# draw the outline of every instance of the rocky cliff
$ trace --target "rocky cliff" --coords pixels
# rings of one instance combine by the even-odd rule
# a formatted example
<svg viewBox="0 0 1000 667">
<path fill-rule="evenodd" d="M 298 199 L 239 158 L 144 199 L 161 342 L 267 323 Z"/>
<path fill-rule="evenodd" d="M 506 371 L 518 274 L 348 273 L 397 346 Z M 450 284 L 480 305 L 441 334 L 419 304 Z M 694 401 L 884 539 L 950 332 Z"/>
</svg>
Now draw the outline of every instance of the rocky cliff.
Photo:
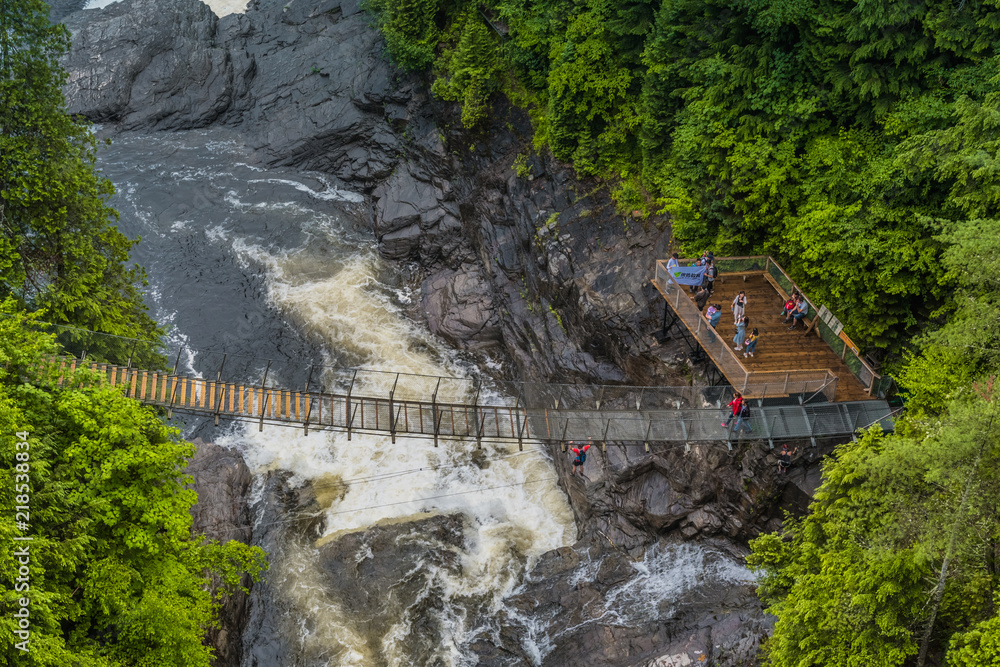
<svg viewBox="0 0 1000 667">
<path fill-rule="evenodd" d="M 198 494 L 198 503 L 191 508 L 194 533 L 222 543 L 232 540 L 252 543 L 251 515 L 247 497 L 251 482 L 251 474 L 240 454 L 200 440 L 193 441 L 198 451 L 186 470 L 194 479 L 192 487 Z M 219 627 L 208 629 L 208 640 L 216 650 L 216 666 L 221 667 L 240 667 L 242 656 L 242 643 L 240 638 L 248 620 L 248 596 L 240 590 L 226 597 L 219 614 Z M 244 584 L 249 586 L 251 582 L 247 579 Z"/>
<path fill-rule="evenodd" d="M 525 380 L 568 382 L 682 383 L 690 370 L 681 350 L 655 344 L 651 336 L 664 305 L 648 282 L 654 260 L 666 254 L 670 233 L 664 219 L 637 219 L 617 211 L 604 182 L 577 178 L 569 167 L 531 150 L 527 115 L 498 99 L 488 127 L 471 135 L 460 126 L 456 107 L 432 100 L 426 80 L 394 69 L 356 0 L 257 0 L 245 14 L 218 18 L 199 0 L 125 0 L 102 10 L 77 11 L 65 20 L 73 34 L 73 49 L 64 62 L 70 74 L 66 90 L 71 110 L 103 124 L 107 133 L 123 130 L 168 131 L 222 125 L 235 128 L 269 163 L 329 173 L 368 197 L 371 229 L 385 258 L 417 265 L 421 299 L 413 314 L 451 344 L 487 358 L 502 358 L 507 375 Z M 651 550 L 676 548 L 685 541 L 710 540 L 713 548 L 741 554 L 749 537 L 778 524 L 781 507 L 800 507 L 816 484 L 816 465 L 800 465 L 789 481 L 776 479 L 774 454 L 765 445 L 674 447 L 612 443 L 588 460 L 587 479 L 568 477 L 568 457 L 553 446 L 553 457 L 578 519 L 580 543 L 545 556 L 517 597 L 519 607 L 550 620 L 549 634 L 563 638 L 544 660 L 549 665 L 683 664 L 700 656 L 717 665 L 750 664 L 768 623 L 747 581 L 711 590 L 707 596 L 661 611 L 661 621 L 639 625 L 603 620 L 594 604 L 634 580 Z M 483 664 L 512 664 L 502 637 L 476 647 Z M 592 579 L 578 580 L 579 563 L 595 563 Z M 280 550 L 280 538 L 264 536 L 257 543 Z M 239 661 L 238 649 L 222 649 L 224 661 Z M 511 622 L 511 636 L 530 631 Z M 254 656 L 255 665 L 281 656 Z M 253 632 L 279 634 L 277 630 L 258 627 Z"/>
</svg>

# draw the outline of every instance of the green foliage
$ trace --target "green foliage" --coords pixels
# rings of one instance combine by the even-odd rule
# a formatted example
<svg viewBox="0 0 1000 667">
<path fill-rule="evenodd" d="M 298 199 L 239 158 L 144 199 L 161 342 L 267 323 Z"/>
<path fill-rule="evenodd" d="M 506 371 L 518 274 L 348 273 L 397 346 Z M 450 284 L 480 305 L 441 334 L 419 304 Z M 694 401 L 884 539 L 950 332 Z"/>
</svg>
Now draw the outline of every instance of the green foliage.
<svg viewBox="0 0 1000 667">
<path fill-rule="evenodd" d="M 525 153 L 520 153 L 515 156 L 514 162 L 511 168 L 514 170 L 518 178 L 528 178 L 531 174 L 531 166 L 528 162 L 528 157 Z"/>
<path fill-rule="evenodd" d="M 122 235 L 114 225 L 117 213 L 106 204 L 114 189 L 109 181 L 99 176 L 95 165 L 96 141 L 88 124 L 68 117 L 61 88 L 65 78 L 57 59 L 68 48 L 68 30 L 50 24 L 48 6 L 39 0 L 9 0 L 0 14 L 0 230 L 0 297 L 13 296 L 30 309 L 47 309 L 49 320 L 127 336 L 156 337 L 156 324 L 149 318 L 139 290 L 145 283 L 143 270 L 128 265 L 128 252 L 134 243 Z"/>
<path fill-rule="evenodd" d="M 499 89 L 502 71 L 495 37 L 476 14 L 468 14 L 455 23 L 460 36 L 454 50 L 446 49 L 438 60 L 438 67 L 444 74 L 433 83 L 432 90 L 441 99 L 462 102 L 462 123 L 467 128 L 473 128 L 482 122 L 487 114 L 489 97 Z"/>
<path fill-rule="evenodd" d="M 238 586 L 244 572 L 256 579 L 266 566 L 263 551 L 233 541 L 223 545 L 191 537 L 190 507 L 198 500 L 182 470 L 195 449 L 163 424 L 153 411 L 106 385 L 96 373 L 78 372 L 61 383 L 25 383 L 40 358 L 55 351 L 54 340 L 23 325 L 23 316 L 0 318 L 0 360 L 12 362 L 0 374 L 0 479 L 0 598 L 7 610 L 0 619 L 1 655 L 5 665 L 210 666 L 212 653 L 202 642 L 206 628 L 213 624 L 216 602 L 209 588 L 210 577 L 222 582 L 219 595 Z M 30 653 L 14 648 L 16 621 L 11 612 L 23 596 L 30 599 Z M 14 590 L 19 565 L 12 550 L 26 544 L 30 546 L 30 590 Z M 30 505 L 27 531 L 15 527 L 15 505 Z M 14 467 L 16 453 L 29 454 L 23 471 Z M 15 432 L 27 432 L 27 448 L 20 444 Z M 31 542 L 15 542 L 12 537 L 27 533 Z M 29 504 L 17 495 L 30 495 Z"/>
<path fill-rule="evenodd" d="M 609 176 L 625 184 L 617 198 L 622 209 L 669 213 L 678 246 L 699 251 L 711 246 L 717 254 L 773 253 L 804 289 L 838 315 L 859 344 L 898 351 L 908 338 L 947 312 L 955 285 L 941 262 L 953 227 L 975 219 L 997 226 L 1000 185 L 1000 56 L 1000 3 L 905 2 L 901 3 L 842 3 L 829 0 L 621 0 L 492 0 L 485 5 L 457 1 L 424 10 L 412 23 L 411 48 L 432 48 L 431 33 L 443 38 L 435 88 L 443 98 L 462 102 L 467 127 L 482 119 L 492 80 L 505 79 L 502 90 L 528 111 L 536 130 L 535 147 L 548 146 L 557 158 L 572 162 L 579 173 Z M 379 16 L 389 45 L 401 37 L 387 25 L 398 10 L 387 6 Z M 501 46 L 480 18 L 482 9 L 506 36 Z M 444 27 L 435 33 L 431 15 Z"/>
<path fill-rule="evenodd" d="M 376 23 L 386 41 L 387 50 L 395 62 L 405 69 L 420 70 L 430 66 L 434 59 L 434 48 L 437 42 L 439 31 L 435 21 L 435 16 L 439 9 L 438 0 L 364 0 L 363 7 L 372 12 Z"/>
<path fill-rule="evenodd" d="M 994 420 L 1000 398 L 982 386 L 953 393 L 938 416 L 924 420 L 913 416 L 901 433 L 888 436 L 870 430 L 856 443 L 842 444 L 823 466 L 823 482 L 805 519 L 788 522 L 782 535 L 766 535 L 754 541 L 748 563 L 761 573 L 759 593 L 778 620 L 766 650 L 769 665 L 904 665 L 917 651 L 931 606 L 933 583 L 947 556 L 945 587 L 931 640 L 941 653 L 951 644 L 957 656 L 948 655 L 949 665 L 963 653 L 970 657 L 987 655 L 997 626 L 990 600 L 1000 578 L 993 560 L 1000 537 L 1000 515 L 993 501 L 1000 490 L 1000 420 Z"/>
</svg>

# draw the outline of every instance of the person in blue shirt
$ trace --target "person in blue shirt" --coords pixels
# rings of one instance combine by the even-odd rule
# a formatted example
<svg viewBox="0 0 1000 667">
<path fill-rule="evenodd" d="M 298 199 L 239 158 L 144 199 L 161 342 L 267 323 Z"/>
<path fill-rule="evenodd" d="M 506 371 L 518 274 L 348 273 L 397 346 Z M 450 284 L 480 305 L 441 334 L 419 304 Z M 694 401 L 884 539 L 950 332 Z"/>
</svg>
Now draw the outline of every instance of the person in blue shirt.
<svg viewBox="0 0 1000 667">
<path fill-rule="evenodd" d="M 667 266 L 668 271 L 679 266 L 679 256 L 677 253 L 673 253 L 671 258 L 668 259 Z"/>
<path fill-rule="evenodd" d="M 717 304 L 715 306 L 715 312 L 711 316 L 709 321 L 711 326 L 717 329 L 717 325 L 721 319 L 721 305 Z"/>
<path fill-rule="evenodd" d="M 800 298 L 795 310 L 792 315 L 793 319 L 792 324 L 787 328 L 791 329 L 795 329 L 799 321 L 803 319 L 808 313 L 808 303 L 805 298 Z"/>
</svg>

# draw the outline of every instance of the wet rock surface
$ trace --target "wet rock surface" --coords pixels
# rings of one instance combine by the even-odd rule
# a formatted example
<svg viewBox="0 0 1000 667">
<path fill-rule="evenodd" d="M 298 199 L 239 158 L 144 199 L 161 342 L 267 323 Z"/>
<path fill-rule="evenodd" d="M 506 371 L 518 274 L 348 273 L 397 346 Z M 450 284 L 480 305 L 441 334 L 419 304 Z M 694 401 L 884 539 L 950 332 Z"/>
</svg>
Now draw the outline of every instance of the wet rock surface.
<svg viewBox="0 0 1000 667">
<path fill-rule="evenodd" d="M 319 537 L 322 521 L 320 508 L 313 490 L 290 482 L 291 473 L 267 473 L 255 479 L 256 491 L 252 510 L 256 518 L 253 544 L 267 551 L 270 569 L 255 586 L 249 601 L 249 610 L 242 635 L 242 665 L 252 667 L 295 664 L 301 628 L 287 625 L 283 618 L 303 616 L 286 593 L 289 586 L 295 586 L 298 581 L 275 574 L 283 569 L 274 566 L 300 552 L 294 546 L 306 547 Z M 305 564 L 292 570 L 299 571 L 305 568 Z"/>
<path fill-rule="evenodd" d="M 252 518 L 247 498 L 252 479 L 249 469 L 239 453 L 197 439 L 193 442 L 197 448 L 196 454 L 189 463 L 187 471 L 193 478 L 192 488 L 198 493 L 198 503 L 191 508 L 193 532 L 223 543 L 233 540 L 249 543 L 252 538 Z M 226 598 L 219 612 L 220 627 L 208 629 L 208 643 L 216 649 L 215 666 L 220 667 L 239 667 L 242 657 L 241 637 L 248 618 L 248 595 L 239 590 Z M 249 589 L 252 583 L 247 579 L 244 583 Z"/>
<path fill-rule="evenodd" d="M 353 0 L 256 0 L 245 14 L 217 18 L 198 0 L 124 0 L 103 10 L 83 11 L 68 16 L 74 46 L 64 63 L 71 75 L 65 92 L 72 112 L 105 124 L 104 132 L 201 128 L 211 124 L 234 127 L 268 164 L 322 171 L 367 196 L 371 228 L 383 257 L 417 267 L 408 270 L 421 295 L 413 314 L 456 347 L 505 360 L 506 376 L 530 382 L 680 384 L 688 362 L 679 346 L 656 346 L 652 337 L 664 309 L 649 279 L 654 260 L 668 254 L 669 227 L 661 218 L 640 219 L 618 213 L 606 182 L 578 178 L 569 167 L 531 149 L 527 115 L 496 99 L 488 128 L 471 135 L 461 127 L 456 107 L 433 101 L 426 80 L 397 70 L 385 59 L 383 43 Z M 762 443 L 644 448 L 642 443 L 609 443 L 606 451 L 594 450 L 583 477 L 569 477 L 570 458 L 556 447 L 550 450 L 579 524 L 581 542 L 543 556 L 511 605 L 545 627 L 506 617 L 492 639 L 480 639 L 474 648 L 483 665 L 751 665 L 769 622 L 749 584 L 727 575 L 699 581 L 646 610 L 656 622 L 607 613 L 607 601 L 651 580 L 651 558 L 721 571 L 719 562 L 736 562 L 748 538 L 780 525 L 781 507 L 802 510 L 817 482 L 819 448 L 800 458 L 787 478 L 777 478 L 775 453 Z M 289 544 L 311 551 L 323 565 L 313 575 L 335 589 L 339 585 L 355 606 L 380 622 L 374 606 L 382 587 L 409 561 L 405 552 L 378 572 L 360 554 L 364 545 L 391 552 L 389 544 L 414 526 L 438 535 L 444 545 L 461 533 L 450 516 L 432 522 L 376 527 L 318 546 L 320 508 L 308 487 L 298 488 L 279 473 L 258 480 L 257 529 L 245 535 L 270 553 L 272 563 L 291 557 Z M 294 664 L 300 628 L 282 627 L 278 611 L 295 612 L 282 589 L 296 582 L 271 578 L 256 586 L 244 616 L 233 610 L 233 628 L 245 624 L 242 646 L 226 649 L 225 659 L 255 666 Z M 200 482 L 207 490 L 195 520 L 209 532 L 242 520 L 244 510 L 224 489 L 244 483 L 222 454 L 205 455 Z M 721 542 L 700 556 L 682 550 L 685 544 Z M 371 588 L 350 583 L 360 572 Z M 539 646 L 539 636 L 553 637 L 554 645 Z M 323 628 L 308 628 L 311 637 L 323 638 Z M 231 507 L 242 518 L 217 513 Z M 321 594 L 315 604 L 333 604 Z"/>
</svg>

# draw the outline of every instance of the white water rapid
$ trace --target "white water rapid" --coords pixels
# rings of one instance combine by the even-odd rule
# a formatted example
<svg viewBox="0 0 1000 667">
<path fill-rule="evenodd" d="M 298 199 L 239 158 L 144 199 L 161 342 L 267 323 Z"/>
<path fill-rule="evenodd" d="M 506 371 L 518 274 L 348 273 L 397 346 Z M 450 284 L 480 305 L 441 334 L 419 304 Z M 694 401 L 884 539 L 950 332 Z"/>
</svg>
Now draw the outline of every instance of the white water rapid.
<svg viewBox="0 0 1000 667">
<path fill-rule="evenodd" d="M 244 664 L 359 666 L 468 665 L 477 661 L 470 646 L 477 636 L 496 631 L 481 621 L 497 614 L 540 554 L 576 540 L 572 511 L 556 482 L 552 463 L 537 443 L 525 442 L 525 448 L 447 441 L 434 448 L 432 440 L 379 437 L 312 431 L 237 423 L 213 432 L 201 422 L 189 426 L 219 444 L 240 450 L 254 474 L 259 498 L 268 473 L 291 472 L 290 487 L 314 489 L 323 514 L 323 535 L 279 541 L 272 550 L 263 623 L 273 630 L 262 651 L 281 644 L 281 657 L 244 658 Z M 172 326 L 172 339 L 198 348 L 275 360 L 271 377 L 281 377 L 283 365 L 322 363 L 432 376 L 466 376 L 471 368 L 407 317 L 405 310 L 413 298 L 394 268 L 380 261 L 363 218 L 359 195 L 342 189 L 322 175 L 265 169 L 238 139 L 218 130 L 159 136 L 119 135 L 102 156 L 102 167 L 120 190 L 114 203 L 122 212 L 122 228 L 131 236 L 143 236 L 134 258 L 150 272 L 150 296 L 157 319 Z M 345 559 L 366 566 L 385 560 L 406 565 L 402 570 L 388 570 L 359 584 L 390 591 L 376 613 L 351 612 L 356 600 L 333 580 L 321 552 L 339 540 L 349 541 L 373 526 L 392 526 L 398 541 L 381 549 L 359 546 Z M 206 353 L 189 353 L 182 358 L 189 372 L 213 375 Z M 449 535 L 431 534 L 434 520 L 449 520 Z M 259 524 L 289 519 L 259 516 L 255 536 L 268 527 Z"/>
</svg>

